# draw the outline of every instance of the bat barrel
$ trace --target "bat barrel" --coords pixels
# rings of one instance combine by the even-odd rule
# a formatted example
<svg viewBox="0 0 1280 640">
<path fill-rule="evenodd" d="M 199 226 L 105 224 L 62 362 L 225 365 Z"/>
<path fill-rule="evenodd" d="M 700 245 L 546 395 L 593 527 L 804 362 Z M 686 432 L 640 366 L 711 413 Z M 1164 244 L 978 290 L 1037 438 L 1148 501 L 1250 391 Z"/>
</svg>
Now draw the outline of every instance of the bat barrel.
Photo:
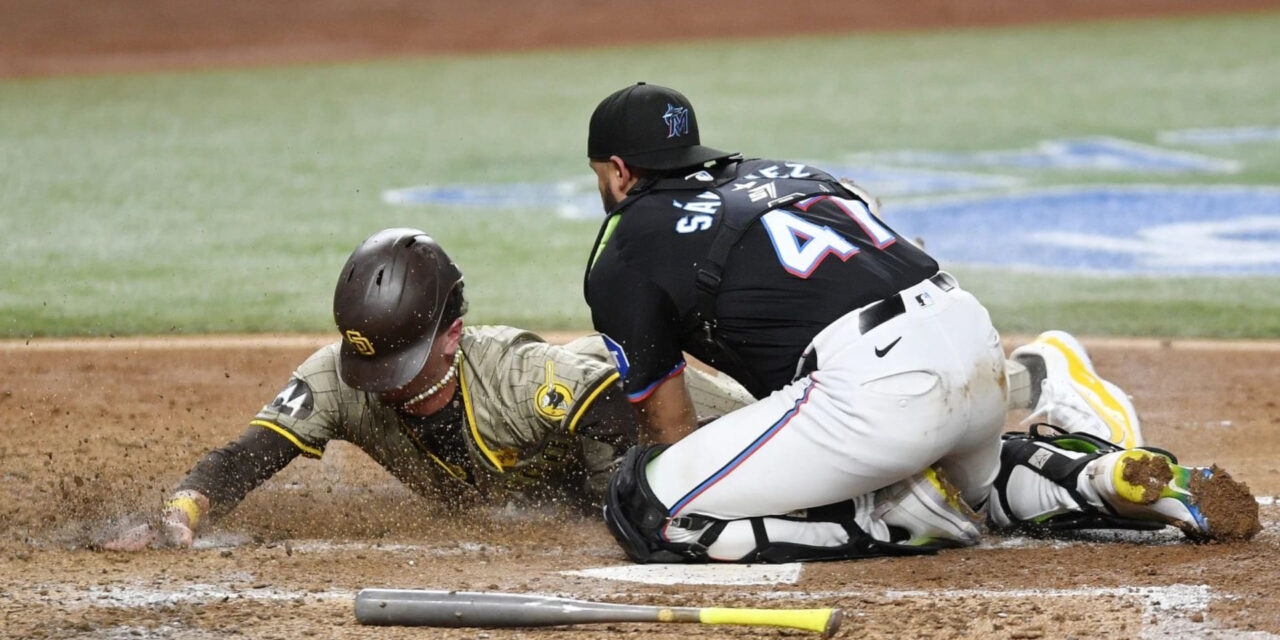
<svg viewBox="0 0 1280 640">
<path fill-rule="evenodd" d="M 589 602 L 552 597 L 505 593 L 385 589 L 362 589 L 355 598 L 355 614 L 360 623 L 370 625 L 455 627 L 528 627 L 607 622 L 651 622 L 660 620 L 660 612 L 673 610 L 647 606 Z M 697 621 L 697 613 L 682 613 L 680 617 L 693 619 L 668 621 Z"/>
</svg>

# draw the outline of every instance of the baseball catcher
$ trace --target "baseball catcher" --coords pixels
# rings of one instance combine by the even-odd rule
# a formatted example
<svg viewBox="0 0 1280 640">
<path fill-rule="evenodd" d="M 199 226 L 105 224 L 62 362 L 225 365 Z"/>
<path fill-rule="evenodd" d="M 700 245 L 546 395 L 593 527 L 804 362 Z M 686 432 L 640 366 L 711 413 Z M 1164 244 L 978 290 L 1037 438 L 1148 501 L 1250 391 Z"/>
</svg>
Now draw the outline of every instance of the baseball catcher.
<svg viewBox="0 0 1280 640">
<path fill-rule="evenodd" d="M 299 456 L 320 458 L 331 439 L 354 443 L 411 489 L 435 500 L 456 501 L 479 496 L 503 495 L 535 503 L 552 501 L 587 506 L 601 503 L 607 482 L 623 451 L 637 442 L 637 423 L 599 337 L 585 337 L 562 347 L 548 344 L 530 332 L 502 326 L 463 327 L 466 306 L 462 272 L 432 238 L 416 229 L 388 229 L 372 235 L 352 253 L 337 279 L 333 312 L 341 340 L 319 349 L 296 369 L 279 394 L 260 410 L 239 438 L 201 458 L 164 505 L 159 525 L 140 525 L 105 545 L 112 550 L 138 550 L 154 543 L 191 546 L 198 525 L 235 507 L 248 493 Z M 715 376 L 695 373 L 695 395 L 707 417 L 723 414 L 751 400 Z"/>
<path fill-rule="evenodd" d="M 916 553 L 975 543 L 983 508 L 997 524 L 1038 528 L 1082 526 L 1157 527 L 1174 523 L 1195 537 L 1232 536 L 1238 531 L 1223 517 L 1205 513 L 1205 486 L 1230 480 L 1221 472 L 1178 465 L 1172 454 L 1142 447 L 1137 417 L 1121 392 L 1097 378 L 1084 352 L 1068 335 L 1050 332 L 1015 356 L 1009 368 L 987 310 L 929 255 L 880 220 L 876 201 L 854 185 L 804 163 L 744 157 L 702 145 L 693 108 L 684 94 L 641 82 L 606 96 L 591 115 L 587 153 L 607 215 L 586 268 L 585 293 L 595 326 L 613 354 L 626 396 L 639 411 L 643 431 L 659 444 L 632 450 L 612 480 L 604 515 L 627 556 L 638 562 L 784 562 Z M 701 427 L 687 387 L 686 352 L 740 381 L 757 401 Z M 1063 426 L 1002 438 L 1012 385 L 1025 405 Z"/>
</svg>

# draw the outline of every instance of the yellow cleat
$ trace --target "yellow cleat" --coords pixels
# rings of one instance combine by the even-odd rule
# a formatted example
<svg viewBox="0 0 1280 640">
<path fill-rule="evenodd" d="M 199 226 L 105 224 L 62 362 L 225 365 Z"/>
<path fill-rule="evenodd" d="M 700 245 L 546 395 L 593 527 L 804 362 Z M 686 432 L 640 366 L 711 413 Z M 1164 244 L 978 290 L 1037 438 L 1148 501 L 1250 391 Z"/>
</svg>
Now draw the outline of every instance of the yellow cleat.
<svg viewBox="0 0 1280 640">
<path fill-rule="evenodd" d="M 1072 433 L 1088 433 L 1127 450 L 1144 445 L 1137 413 L 1128 397 L 1120 388 L 1098 376 L 1084 347 L 1071 335 L 1062 331 L 1047 331 L 1038 336 L 1036 340 L 1013 351 L 1010 357 L 1028 368 L 1032 381 L 1032 413 L 1022 424 L 1044 421 L 1057 425 Z"/>
</svg>

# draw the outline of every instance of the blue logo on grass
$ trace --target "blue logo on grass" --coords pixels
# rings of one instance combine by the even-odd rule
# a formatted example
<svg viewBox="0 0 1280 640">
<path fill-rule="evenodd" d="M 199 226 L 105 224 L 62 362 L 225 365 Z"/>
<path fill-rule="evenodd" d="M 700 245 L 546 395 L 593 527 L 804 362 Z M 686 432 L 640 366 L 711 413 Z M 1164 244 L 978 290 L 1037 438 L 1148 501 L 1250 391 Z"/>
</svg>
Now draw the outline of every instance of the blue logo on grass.
<svg viewBox="0 0 1280 640">
<path fill-rule="evenodd" d="M 1280 188 L 1246 187 L 1099 186 L 1049 189 L 976 198 L 962 198 L 894 205 L 886 210 L 884 219 L 902 235 L 923 238 L 927 250 L 943 263 L 1052 269 L 1093 272 L 1118 272 L 1167 275 L 1197 274 L 1239 275 L 1280 274 Z"/>
<path fill-rule="evenodd" d="M 1032 148 L 970 152 L 922 151 L 899 151 L 864 154 L 853 157 L 863 161 L 940 167 L 1032 169 L 1093 171 L 1229 173 L 1239 171 L 1240 162 L 1194 153 L 1172 150 L 1104 136 L 1045 141 Z"/>
<path fill-rule="evenodd" d="M 1166 131 L 1158 134 L 1157 141 L 1163 144 L 1208 146 L 1237 145 L 1242 144 L 1275 142 L 1280 142 L 1280 127 L 1271 127 L 1253 126 L 1251 127 L 1206 128 Z"/>
</svg>

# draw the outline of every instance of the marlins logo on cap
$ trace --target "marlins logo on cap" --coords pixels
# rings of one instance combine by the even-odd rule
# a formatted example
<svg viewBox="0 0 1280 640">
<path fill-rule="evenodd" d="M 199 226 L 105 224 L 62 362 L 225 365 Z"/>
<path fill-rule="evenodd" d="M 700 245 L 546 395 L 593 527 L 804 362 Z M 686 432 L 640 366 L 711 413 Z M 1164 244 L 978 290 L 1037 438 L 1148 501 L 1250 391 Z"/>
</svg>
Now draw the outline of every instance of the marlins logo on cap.
<svg viewBox="0 0 1280 640">
<path fill-rule="evenodd" d="M 677 137 L 689 133 L 689 126 L 688 109 L 674 105 L 668 103 L 666 112 L 662 117 L 668 128 L 668 133 L 667 138 Z"/>
</svg>

